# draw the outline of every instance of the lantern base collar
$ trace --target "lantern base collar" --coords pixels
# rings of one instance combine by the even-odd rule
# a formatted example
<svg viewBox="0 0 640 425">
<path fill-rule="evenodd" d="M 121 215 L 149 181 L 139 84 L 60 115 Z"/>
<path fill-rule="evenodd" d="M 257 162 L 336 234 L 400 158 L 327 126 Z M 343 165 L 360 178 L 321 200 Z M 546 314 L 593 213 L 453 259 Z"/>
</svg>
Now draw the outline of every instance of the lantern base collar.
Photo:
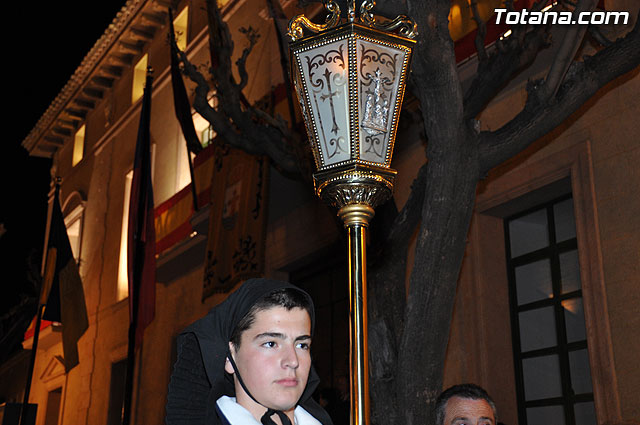
<svg viewBox="0 0 640 425">
<path fill-rule="evenodd" d="M 362 204 L 374 208 L 389 199 L 392 194 L 396 170 L 364 165 L 352 166 L 339 168 L 313 174 L 316 194 L 327 203 L 339 209 L 347 205 Z"/>
<path fill-rule="evenodd" d="M 375 210 L 370 206 L 363 204 L 349 204 L 339 209 L 338 216 L 342 219 L 345 227 L 358 225 L 367 227 L 369 223 L 375 214 Z"/>
</svg>

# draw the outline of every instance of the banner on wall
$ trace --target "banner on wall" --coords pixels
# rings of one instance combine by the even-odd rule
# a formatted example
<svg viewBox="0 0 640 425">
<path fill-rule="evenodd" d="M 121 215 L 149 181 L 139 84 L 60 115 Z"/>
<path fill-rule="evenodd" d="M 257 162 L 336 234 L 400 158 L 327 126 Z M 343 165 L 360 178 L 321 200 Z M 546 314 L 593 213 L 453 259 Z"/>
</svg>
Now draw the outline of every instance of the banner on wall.
<svg viewBox="0 0 640 425">
<path fill-rule="evenodd" d="M 203 292 L 203 300 L 215 293 L 228 292 L 240 281 L 253 277 L 262 276 L 264 268 L 264 251 L 266 232 L 266 204 L 268 169 L 267 158 L 254 156 L 237 149 L 217 145 L 214 154 L 215 161 L 212 175 L 210 216 L 208 240 L 205 262 Z"/>
</svg>

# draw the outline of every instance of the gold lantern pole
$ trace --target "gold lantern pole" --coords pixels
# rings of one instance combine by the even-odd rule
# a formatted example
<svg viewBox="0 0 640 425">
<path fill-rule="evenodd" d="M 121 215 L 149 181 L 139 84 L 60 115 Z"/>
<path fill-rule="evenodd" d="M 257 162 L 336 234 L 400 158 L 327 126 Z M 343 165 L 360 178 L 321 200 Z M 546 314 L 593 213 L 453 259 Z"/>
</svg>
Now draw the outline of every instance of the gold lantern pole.
<svg viewBox="0 0 640 425">
<path fill-rule="evenodd" d="M 347 22 L 340 25 L 340 9 L 335 2 L 325 0 L 325 7 L 330 14 L 324 24 L 315 24 L 301 14 L 289 22 L 289 34 L 294 41 L 291 45 L 292 76 L 302 111 L 318 171 L 313 175 L 316 194 L 326 202 L 335 207 L 348 232 L 349 266 L 349 293 L 351 425 L 369 425 L 369 410 L 367 319 L 366 232 L 369 224 L 375 213 L 374 208 L 391 197 L 396 171 L 390 168 L 391 159 L 408 66 L 416 32 L 415 23 L 404 15 L 384 24 L 379 24 L 371 13 L 375 1 L 363 1 L 357 23 L 354 0 L 348 1 Z M 305 30 L 316 34 L 303 39 Z"/>
<path fill-rule="evenodd" d="M 349 204 L 339 210 L 338 214 L 343 220 L 348 232 L 349 267 L 350 341 L 350 367 L 351 375 L 350 386 L 351 408 L 351 424 L 369 424 L 368 352 L 367 327 L 367 302 L 366 249 L 366 231 L 368 224 L 375 212 L 372 207 L 362 204 Z"/>
<path fill-rule="evenodd" d="M 335 182 L 319 186 L 316 190 L 324 201 L 339 208 L 337 214 L 341 218 L 348 233 L 349 310 L 350 346 L 350 385 L 351 425 L 368 425 L 370 421 L 368 373 L 367 291 L 366 252 L 367 228 L 375 213 L 374 208 L 389 198 L 391 193 L 390 181 L 396 173 L 389 169 L 387 179 L 379 181 L 366 174 L 342 176 Z M 319 172 L 314 177 L 318 179 Z"/>
</svg>

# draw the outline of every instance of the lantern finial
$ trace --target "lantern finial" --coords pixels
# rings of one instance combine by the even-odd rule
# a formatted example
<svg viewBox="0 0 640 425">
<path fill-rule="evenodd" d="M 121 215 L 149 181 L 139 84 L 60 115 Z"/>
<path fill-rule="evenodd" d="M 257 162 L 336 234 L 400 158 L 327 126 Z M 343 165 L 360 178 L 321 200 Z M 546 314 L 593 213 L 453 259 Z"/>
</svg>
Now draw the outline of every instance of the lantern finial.
<svg viewBox="0 0 640 425">
<path fill-rule="evenodd" d="M 388 22 L 381 23 L 377 22 L 371 10 L 375 7 L 375 0 L 363 0 L 361 4 L 358 19 L 360 23 L 369 27 L 388 32 L 393 32 L 397 31 L 399 35 L 412 39 L 417 36 L 417 25 L 412 19 L 404 15 L 400 15 Z M 340 24 L 340 8 L 336 2 L 332 0 L 324 0 L 323 2 L 325 7 L 329 13 L 324 24 L 315 24 L 302 14 L 296 16 L 290 20 L 289 24 L 288 35 L 291 37 L 292 41 L 296 41 L 304 37 L 304 30 L 306 29 L 312 33 L 318 33 L 332 29 Z M 356 22 L 356 9 L 354 0 L 348 0 L 347 22 L 352 23 Z"/>
</svg>

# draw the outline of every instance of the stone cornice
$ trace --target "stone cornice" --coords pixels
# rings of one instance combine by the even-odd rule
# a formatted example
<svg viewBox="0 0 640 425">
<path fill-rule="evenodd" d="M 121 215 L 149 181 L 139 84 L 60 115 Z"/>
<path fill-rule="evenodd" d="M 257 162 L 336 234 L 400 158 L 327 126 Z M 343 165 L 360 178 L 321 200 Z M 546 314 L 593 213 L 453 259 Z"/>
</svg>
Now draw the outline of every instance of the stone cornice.
<svg viewBox="0 0 640 425">
<path fill-rule="evenodd" d="M 103 34 L 94 45 L 71 77 L 23 141 L 21 145 L 31 153 L 35 149 L 38 142 L 40 140 L 76 94 L 81 89 L 112 47 L 117 41 L 147 0 L 128 0 L 125 6 L 121 9 Z"/>
</svg>

